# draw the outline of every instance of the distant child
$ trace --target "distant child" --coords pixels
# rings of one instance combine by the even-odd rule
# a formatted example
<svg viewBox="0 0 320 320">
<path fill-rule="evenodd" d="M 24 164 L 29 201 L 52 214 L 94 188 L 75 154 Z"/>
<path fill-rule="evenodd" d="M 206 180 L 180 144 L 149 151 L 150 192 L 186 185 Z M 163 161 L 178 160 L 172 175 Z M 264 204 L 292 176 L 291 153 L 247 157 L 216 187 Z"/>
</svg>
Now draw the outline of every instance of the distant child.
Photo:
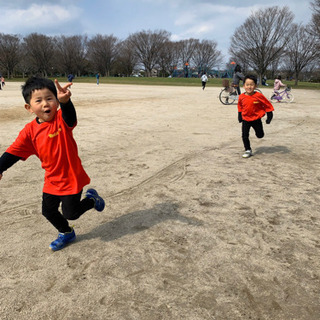
<svg viewBox="0 0 320 320">
<path fill-rule="evenodd" d="M 36 155 L 40 160 L 45 173 L 42 202 L 42 213 L 46 218 L 59 232 L 58 238 L 50 244 L 49 248 L 55 251 L 62 249 L 69 243 L 76 239 L 74 228 L 69 226 L 68 220 L 75 220 L 88 210 L 94 208 L 98 211 L 102 211 L 105 205 L 104 201 L 94 189 L 88 189 L 83 200 L 81 197 L 84 186 L 90 183 L 90 179 L 83 168 L 78 153 L 77 146 L 72 133 L 77 123 L 76 111 L 70 99 L 71 95 L 69 88 L 71 83 L 67 84 L 62 88 L 56 79 L 54 84 L 51 80 L 44 78 L 30 77 L 22 87 L 22 93 L 26 103 L 25 107 L 27 111 L 35 115 L 35 119 L 26 125 L 20 132 L 17 138 L 0 158 L 0 181 L 4 171 L 20 160 L 25 160 L 32 155 Z M 62 215 L 58 210 L 60 203 L 62 204 Z"/>
<path fill-rule="evenodd" d="M 275 78 L 274 85 L 274 92 L 272 96 L 271 95 L 271 99 L 272 99 L 278 95 L 279 93 L 280 88 L 282 87 L 286 87 L 287 86 L 283 83 L 282 83 L 281 79 L 282 79 L 281 75 L 279 75 Z M 279 99 L 278 102 L 280 102 Z"/>
<path fill-rule="evenodd" d="M 278 93 L 281 87 L 286 87 L 286 85 L 281 81 L 282 79 L 281 75 L 278 75 L 275 80 L 274 83 L 274 92 L 277 93 Z"/>
<path fill-rule="evenodd" d="M 2 75 L 1 78 L 1 84 L 3 88 L 5 85 L 5 79 Z"/>
<path fill-rule="evenodd" d="M 75 78 L 73 74 L 71 72 L 67 77 L 68 82 L 73 82 L 74 77 Z"/>
<path fill-rule="evenodd" d="M 269 125 L 273 117 L 273 111 L 274 109 L 272 105 L 268 100 L 262 93 L 255 91 L 257 84 L 257 78 L 252 75 L 247 75 L 244 79 L 244 88 L 245 92 L 239 96 L 238 105 L 238 120 L 241 124 L 242 121 L 242 138 L 245 150 L 245 153 L 243 154 L 243 158 L 248 158 L 253 155 L 250 143 L 249 137 L 249 133 L 251 126 L 254 130 L 257 138 L 263 138 L 264 136 L 263 125 L 261 119 L 267 112 L 267 118 L 266 123 Z"/>
<path fill-rule="evenodd" d="M 99 85 L 99 83 L 100 73 L 97 73 L 96 75 L 97 85 Z"/>
<path fill-rule="evenodd" d="M 202 84 L 202 89 L 204 90 L 206 86 L 207 80 L 208 82 L 208 76 L 207 78 L 206 72 L 204 72 L 201 78 Z"/>
</svg>

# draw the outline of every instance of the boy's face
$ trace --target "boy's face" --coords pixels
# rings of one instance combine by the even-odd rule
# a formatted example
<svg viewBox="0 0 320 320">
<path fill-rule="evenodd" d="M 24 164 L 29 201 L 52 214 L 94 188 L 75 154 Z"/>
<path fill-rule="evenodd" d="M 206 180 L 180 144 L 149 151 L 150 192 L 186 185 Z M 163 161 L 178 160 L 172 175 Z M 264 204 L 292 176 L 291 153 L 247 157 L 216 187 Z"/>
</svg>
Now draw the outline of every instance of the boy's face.
<svg viewBox="0 0 320 320">
<path fill-rule="evenodd" d="M 254 90 L 256 89 L 256 85 L 254 81 L 251 79 L 246 79 L 245 83 L 244 84 L 244 88 L 247 94 L 250 95 L 254 94 Z"/>
<path fill-rule="evenodd" d="M 25 108 L 31 113 L 34 113 L 38 118 L 40 122 L 48 122 L 53 120 L 59 105 L 59 103 L 54 94 L 48 89 L 44 88 L 45 89 L 34 90 L 31 95 L 30 104 L 25 104 Z"/>
</svg>

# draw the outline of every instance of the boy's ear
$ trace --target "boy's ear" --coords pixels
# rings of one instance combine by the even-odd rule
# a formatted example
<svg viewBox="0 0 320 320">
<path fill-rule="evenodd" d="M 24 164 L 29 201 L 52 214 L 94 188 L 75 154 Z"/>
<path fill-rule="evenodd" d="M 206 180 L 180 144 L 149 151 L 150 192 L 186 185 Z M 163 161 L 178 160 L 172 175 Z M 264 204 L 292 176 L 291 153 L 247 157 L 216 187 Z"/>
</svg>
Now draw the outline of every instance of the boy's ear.
<svg viewBox="0 0 320 320">
<path fill-rule="evenodd" d="M 25 104 L 25 108 L 28 112 L 33 113 L 32 109 L 31 108 L 30 104 Z"/>
</svg>

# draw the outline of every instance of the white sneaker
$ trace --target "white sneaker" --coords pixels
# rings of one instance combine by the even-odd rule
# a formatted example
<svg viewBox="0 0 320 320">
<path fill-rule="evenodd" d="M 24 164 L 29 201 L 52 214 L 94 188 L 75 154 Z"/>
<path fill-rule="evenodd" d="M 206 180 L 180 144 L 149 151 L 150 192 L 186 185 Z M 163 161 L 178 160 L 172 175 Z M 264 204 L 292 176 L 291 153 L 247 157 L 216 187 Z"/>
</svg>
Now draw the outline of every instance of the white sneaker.
<svg viewBox="0 0 320 320">
<path fill-rule="evenodd" d="M 241 156 L 244 158 L 248 158 L 252 156 L 253 155 L 252 150 L 246 150 L 244 154 Z"/>
</svg>

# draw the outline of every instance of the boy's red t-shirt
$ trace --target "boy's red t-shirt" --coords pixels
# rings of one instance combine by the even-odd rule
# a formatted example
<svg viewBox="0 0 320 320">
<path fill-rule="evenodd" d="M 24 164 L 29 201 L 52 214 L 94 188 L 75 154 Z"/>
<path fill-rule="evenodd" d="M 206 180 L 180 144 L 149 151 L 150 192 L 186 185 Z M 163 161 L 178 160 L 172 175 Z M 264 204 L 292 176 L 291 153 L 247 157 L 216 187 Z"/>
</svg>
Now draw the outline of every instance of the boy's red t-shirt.
<svg viewBox="0 0 320 320">
<path fill-rule="evenodd" d="M 253 121 L 262 118 L 265 114 L 266 112 L 270 112 L 274 110 L 273 106 L 263 94 L 259 92 L 256 92 L 252 95 L 247 95 L 243 93 L 239 96 L 238 105 L 238 112 L 241 112 L 242 116 L 242 119 L 246 121 Z"/>
<path fill-rule="evenodd" d="M 81 161 L 78 155 L 78 150 L 77 145 L 73 137 L 72 131 L 74 127 L 69 127 L 62 118 L 62 112 L 60 108 L 52 121 L 39 124 L 36 119 L 29 123 L 23 128 L 14 143 L 5 151 L 22 158 L 22 160 L 26 160 L 30 155 L 35 155 L 40 159 L 42 167 L 45 171 L 43 192 L 55 195 L 71 195 L 79 193 L 85 185 L 90 184 L 90 179 L 82 167 Z"/>
</svg>

